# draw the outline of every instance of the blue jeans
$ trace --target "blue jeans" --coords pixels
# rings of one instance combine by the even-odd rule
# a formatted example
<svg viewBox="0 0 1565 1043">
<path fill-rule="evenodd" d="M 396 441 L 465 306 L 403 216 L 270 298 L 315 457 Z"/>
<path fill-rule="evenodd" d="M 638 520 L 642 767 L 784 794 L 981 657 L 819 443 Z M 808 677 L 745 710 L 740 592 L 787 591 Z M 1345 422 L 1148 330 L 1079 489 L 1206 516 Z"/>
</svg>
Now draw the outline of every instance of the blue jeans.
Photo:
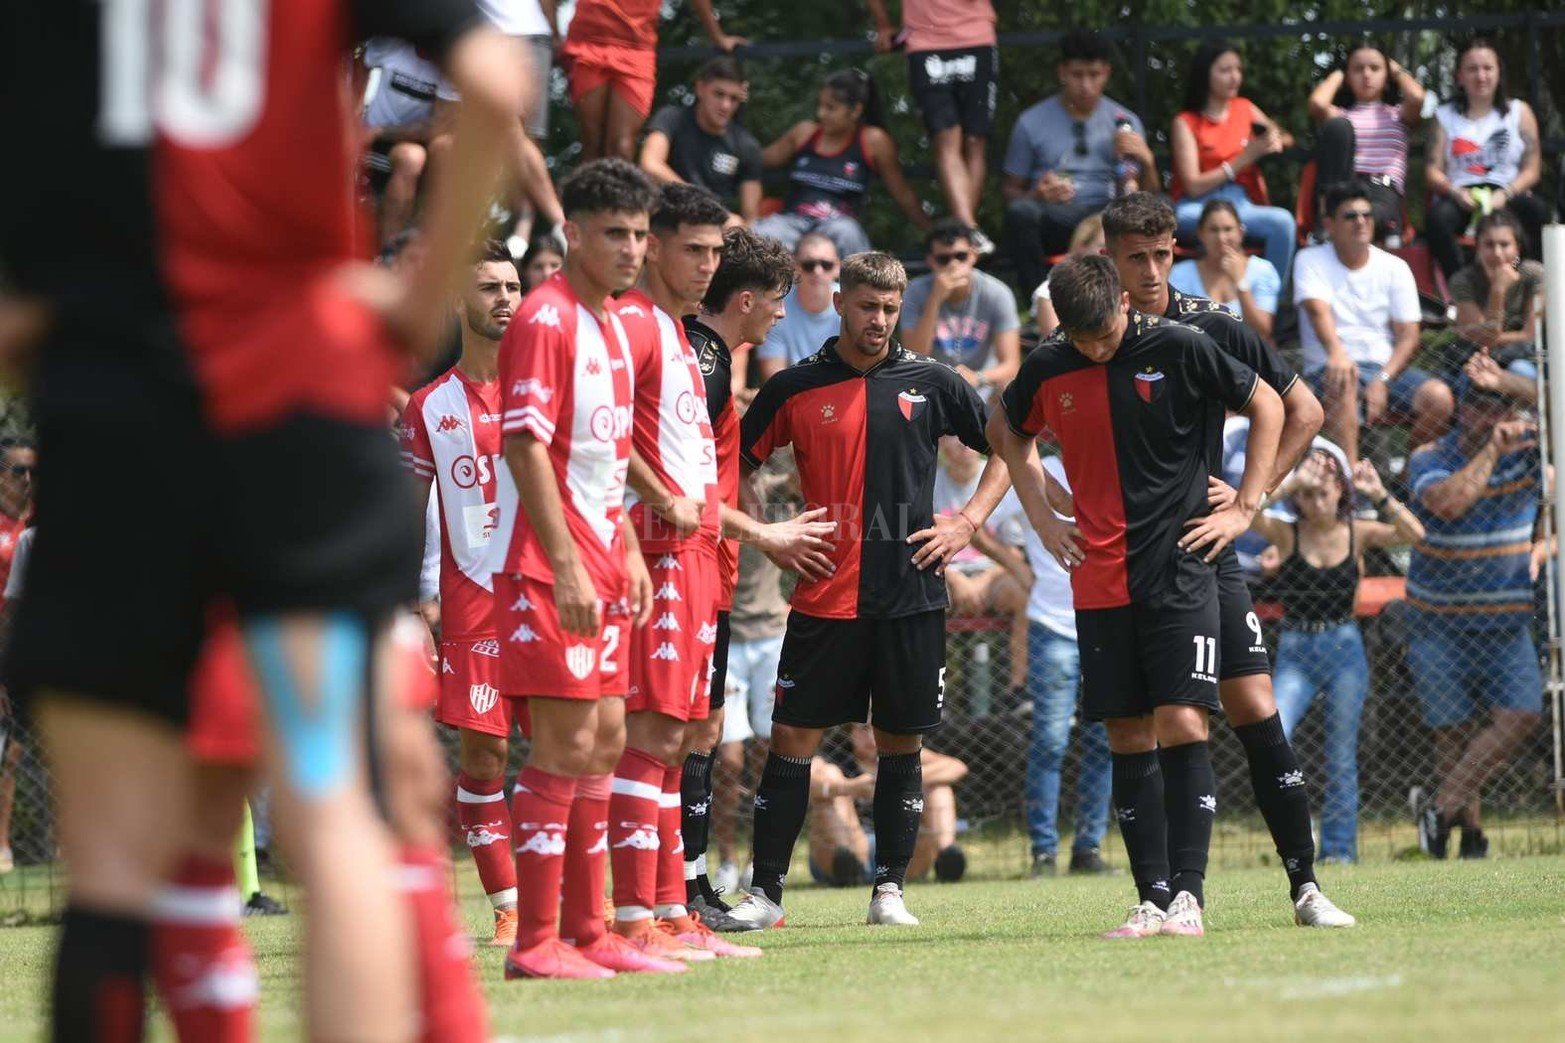
<svg viewBox="0 0 1565 1043">
<path fill-rule="evenodd" d="M 1025 782 L 1026 817 L 1033 855 L 1058 853 L 1058 825 L 1062 765 L 1077 704 L 1080 674 L 1077 642 L 1057 634 L 1037 622 L 1029 622 L 1027 691 L 1032 703 L 1032 728 Z M 1106 730 L 1102 724 L 1083 722 L 1078 731 L 1081 747 L 1080 773 L 1077 784 L 1076 832 L 1072 850 L 1089 850 L 1099 848 L 1106 832 L 1111 783 L 1111 763 Z"/>
<path fill-rule="evenodd" d="M 1290 738 L 1318 692 L 1325 694 L 1325 788 L 1321 819 L 1321 856 L 1356 859 L 1358 797 L 1358 748 L 1360 723 L 1368 689 L 1369 670 L 1361 633 L 1355 622 L 1348 622 L 1321 634 L 1283 629 L 1279 638 L 1273 680 L 1275 696 L 1285 734 Z"/>
<path fill-rule="evenodd" d="M 1197 228 L 1201 211 L 1206 201 L 1216 198 L 1226 199 L 1234 204 L 1240 221 L 1245 228 L 1247 237 L 1253 236 L 1263 241 L 1263 255 L 1286 280 L 1296 244 L 1296 223 L 1293 214 L 1281 207 L 1256 205 L 1249 200 L 1242 186 L 1235 183 L 1227 183 L 1200 197 L 1182 199 L 1175 205 L 1180 237 L 1193 236 Z"/>
</svg>

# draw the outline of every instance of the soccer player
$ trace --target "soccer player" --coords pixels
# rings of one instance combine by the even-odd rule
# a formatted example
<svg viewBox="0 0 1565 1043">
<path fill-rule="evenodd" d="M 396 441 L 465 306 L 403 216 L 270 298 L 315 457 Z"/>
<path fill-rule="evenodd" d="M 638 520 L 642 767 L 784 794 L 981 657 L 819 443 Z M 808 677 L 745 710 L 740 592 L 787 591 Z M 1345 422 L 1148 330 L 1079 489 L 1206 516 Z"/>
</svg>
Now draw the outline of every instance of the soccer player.
<svg viewBox="0 0 1565 1043">
<path fill-rule="evenodd" d="M 501 342 L 500 363 L 505 470 L 499 485 L 499 528 L 495 535 L 495 622 L 501 645 L 500 688 L 505 698 L 525 700 L 533 746 L 528 764 L 519 775 L 512 809 L 519 899 L 517 939 L 505 962 L 506 977 L 605 979 L 619 971 L 682 972 L 685 964 L 648 955 L 603 925 L 611 778 L 624 750 L 630 628 L 648 622 L 653 594 L 636 535 L 623 509 L 633 425 L 633 370 L 627 338 L 611 297 L 632 287 L 642 267 L 657 190 L 646 175 L 622 159 L 586 163 L 561 184 L 568 250 L 564 268 L 527 295 Z"/>
<path fill-rule="evenodd" d="M 33 163 L 7 169 L 0 257 L 18 301 L 0 302 L 38 340 L 34 384 L 42 466 L 30 589 L 18 616 L 7 681 L 12 696 L 30 704 L 51 759 L 60 843 L 71 870 L 52 1001 L 56 1039 L 140 1039 L 151 904 L 175 857 L 191 785 L 180 731 L 213 578 L 234 596 L 266 696 L 279 833 L 309 895 L 303 1020 L 312 1039 L 409 1040 L 413 1032 L 410 926 L 394 895 L 392 844 L 371 795 L 375 727 L 373 669 L 391 608 L 412 595 L 416 556 L 405 483 L 384 428 L 384 403 L 405 346 L 432 344 L 451 276 L 501 165 L 501 143 L 523 85 L 508 43 L 476 23 L 468 3 L 276 1 L 234 4 L 214 23 L 203 8 L 108 3 L 96 18 L 71 5 L 30 6 L 11 23 L 21 31 L 8 70 L 18 81 L 52 85 L 42 94 L 0 91 L 6 124 L 39 148 Z M 466 98 L 453 167 L 431 200 L 427 265 L 408 279 L 350 266 L 356 255 L 349 118 L 340 75 L 352 41 L 380 33 L 405 36 L 439 58 Z M 136 554 L 82 554 L 101 541 L 103 503 L 154 502 L 158 510 L 116 521 L 116 537 Z M 130 469 L 111 446 L 155 448 L 166 466 Z M 87 64 L 91 72 L 73 85 L 58 70 Z"/>
<path fill-rule="evenodd" d="M 1322 894 L 1313 871 L 1315 855 L 1308 798 L 1300 765 L 1284 732 L 1273 694 L 1270 661 L 1236 551 L 1229 545 L 1217 559 L 1221 656 L 1219 695 L 1222 709 L 1246 750 L 1253 790 L 1288 878 L 1295 920 L 1301 926 L 1346 927 L 1356 922 Z M 1222 350 L 1256 371 L 1282 398 L 1285 416 L 1275 467 L 1267 479 L 1267 493 L 1280 482 L 1308 447 L 1322 422 L 1322 408 L 1305 382 L 1244 322 L 1214 302 L 1172 289 L 1167 280 L 1174 258 L 1175 211 L 1161 197 L 1139 191 L 1112 201 L 1102 214 L 1106 249 L 1134 309 L 1192 325 L 1208 334 Z M 1222 475 L 1221 429 L 1212 431 L 1207 463 L 1212 476 Z"/>
<path fill-rule="evenodd" d="M 763 930 L 781 919 L 784 879 L 808 808 L 810 764 L 826 729 L 847 722 L 873 722 L 878 756 L 874 799 L 877 857 L 867 923 L 917 925 L 904 903 L 902 887 L 915 844 L 922 810 L 921 735 L 940 726 L 943 701 L 946 588 L 938 569 L 926 570 L 931 547 L 911 548 L 912 540 L 956 533 L 963 545 L 992 512 L 1008 486 L 1002 461 L 992 456 L 973 496 L 952 521 L 934 524 L 932 494 L 940 437 L 950 434 L 987 454 L 982 398 L 952 368 L 902 348 L 893 338 L 907 280 L 902 264 L 887 254 L 870 252 L 852 255 L 844 263 L 837 302 L 842 331 L 811 358 L 774 376 L 762 388 L 741 422 L 741 459 L 753 471 L 779 446 L 793 444 L 805 503 L 828 506 L 828 518 L 839 523 L 827 577 L 803 577 L 795 590 L 778 672 L 771 747 L 755 797 L 752 888 L 730 915 L 746 929 Z"/>
<path fill-rule="evenodd" d="M 1062 326 L 1028 357 L 987 428 L 1006 461 L 1029 519 L 1072 576 L 1087 718 L 1106 721 L 1112 757 L 1112 797 L 1140 898 L 1124 925 L 1105 937 L 1134 938 L 1156 934 L 1201 935 L 1204 874 L 1217 802 L 1208 744 L 1208 713 L 1216 708 L 1220 661 L 1216 555 L 1249 525 L 1272 471 L 1284 412 L 1279 396 L 1251 370 L 1192 327 L 1131 310 L 1109 259 L 1091 255 L 1066 262 L 1051 273 L 1052 296 Z M 1214 511 L 1208 509 L 1208 447 L 1214 429 L 1221 429 L 1225 406 L 1251 418 L 1245 473 L 1236 500 Z M 1047 427 L 1059 440 L 1084 548 L 1057 538 L 1063 524 L 1048 509 L 1033 442 Z"/>
<path fill-rule="evenodd" d="M 512 721 L 512 702 L 498 698 L 498 646 L 493 619 L 493 577 L 488 565 L 489 545 L 496 526 L 496 484 L 501 458 L 501 410 L 498 360 L 499 344 L 521 300 L 521 279 L 505 245 L 489 240 L 479 253 L 460 301 L 462 354 L 456 365 L 410 396 L 398 429 L 403 462 L 415 477 L 419 503 L 426 502 L 434 482 L 439 536 L 439 591 L 440 695 L 435 719 L 459 731 L 459 771 L 455 793 L 457 819 L 476 864 L 480 882 L 495 912 L 492 946 L 510 948 L 516 935 L 516 884 L 511 846 L 511 821 L 503 786 Z"/>
</svg>

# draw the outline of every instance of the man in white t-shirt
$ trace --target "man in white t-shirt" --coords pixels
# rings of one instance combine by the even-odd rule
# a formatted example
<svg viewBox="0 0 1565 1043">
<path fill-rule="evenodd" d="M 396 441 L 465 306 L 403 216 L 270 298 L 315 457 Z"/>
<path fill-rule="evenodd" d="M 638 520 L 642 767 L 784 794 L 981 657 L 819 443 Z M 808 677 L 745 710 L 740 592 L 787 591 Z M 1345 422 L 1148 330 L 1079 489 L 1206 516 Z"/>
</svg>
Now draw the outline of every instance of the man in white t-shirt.
<svg viewBox="0 0 1565 1043">
<path fill-rule="evenodd" d="M 1375 424 L 1390 412 L 1412 417 L 1411 448 L 1432 440 L 1448 429 L 1454 408 L 1453 392 L 1443 381 L 1411 365 L 1419 347 L 1420 306 L 1414 276 L 1405 261 L 1373 245 L 1374 219 L 1367 186 L 1358 178 L 1327 189 L 1325 226 L 1330 241 L 1298 252 L 1294 270 L 1294 299 L 1299 308 L 1305 375 L 1322 398 L 1325 410 L 1323 432 L 1357 461 L 1360 423 Z"/>
<path fill-rule="evenodd" d="M 990 527 L 1002 533 L 1017 532 L 1033 576 L 1028 603 L 1027 692 L 1032 702 L 1032 728 L 1027 759 L 1025 801 L 1034 877 L 1053 876 L 1057 872 L 1058 828 L 1062 766 L 1077 705 L 1080 675 L 1075 616 L 1070 578 L 1051 554 L 1047 553 L 1013 489 L 990 517 Z M 1081 720 L 1077 731 L 1081 745 L 1074 836 L 1069 869 L 1073 873 L 1111 873 L 1099 850 L 1106 830 L 1111 786 L 1111 760 L 1104 725 Z M 1045 455 L 1042 465 L 1062 487 L 1069 488 L 1059 456 Z M 972 544 L 989 554 L 1003 554 L 988 531 L 978 530 Z"/>
</svg>

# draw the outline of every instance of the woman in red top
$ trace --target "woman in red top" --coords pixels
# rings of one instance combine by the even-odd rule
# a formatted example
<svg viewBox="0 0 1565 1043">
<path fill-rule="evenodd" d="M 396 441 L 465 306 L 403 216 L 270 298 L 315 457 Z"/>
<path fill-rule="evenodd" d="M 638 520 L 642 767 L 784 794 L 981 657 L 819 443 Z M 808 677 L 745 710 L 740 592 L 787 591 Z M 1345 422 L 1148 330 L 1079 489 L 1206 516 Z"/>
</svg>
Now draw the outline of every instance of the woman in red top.
<svg viewBox="0 0 1565 1043">
<path fill-rule="evenodd" d="M 1220 197 L 1233 203 L 1247 232 L 1263 241 L 1265 258 L 1281 273 L 1287 274 L 1294 250 L 1295 224 L 1291 212 L 1272 205 L 1258 163 L 1264 157 L 1280 153 L 1292 140 L 1251 101 L 1239 95 L 1243 77 L 1241 57 L 1231 43 L 1214 39 L 1199 49 L 1189 70 L 1183 109 L 1172 122 L 1171 137 L 1174 194 L 1181 238 L 1193 235 L 1207 200 Z"/>
</svg>

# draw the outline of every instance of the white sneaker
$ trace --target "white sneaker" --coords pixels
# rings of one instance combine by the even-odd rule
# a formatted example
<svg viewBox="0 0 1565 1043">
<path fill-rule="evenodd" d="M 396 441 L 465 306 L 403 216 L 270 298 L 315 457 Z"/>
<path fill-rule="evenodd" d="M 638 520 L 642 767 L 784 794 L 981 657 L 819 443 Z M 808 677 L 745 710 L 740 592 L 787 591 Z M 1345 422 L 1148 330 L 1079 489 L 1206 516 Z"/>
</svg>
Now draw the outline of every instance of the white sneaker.
<svg viewBox="0 0 1565 1043">
<path fill-rule="evenodd" d="M 781 905 L 770 900 L 763 890 L 754 887 L 742 900 L 735 904 L 728 915 L 735 926 L 722 925 L 728 931 L 758 931 L 768 929 L 783 919 L 784 911 Z"/>
<path fill-rule="evenodd" d="M 1339 908 L 1321 892 L 1316 884 L 1310 883 L 1304 885 L 1294 907 L 1294 918 L 1297 925 L 1306 927 L 1341 928 L 1353 927 L 1356 923 L 1356 918 Z"/>
<path fill-rule="evenodd" d="M 969 241 L 978 256 L 983 257 L 993 253 L 996 247 L 993 241 L 980 229 L 973 228 Z"/>
<path fill-rule="evenodd" d="M 1102 934 L 1102 938 L 1110 940 L 1137 939 L 1155 936 L 1160 933 L 1167 914 L 1153 903 L 1148 900 L 1130 908 L 1125 922 L 1119 927 Z"/>
<path fill-rule="evenodd" d="M 1192 937 L 1204 937 L 1204 927 L 1202 909 L 1192 894 L 1187 891 L 1181 891 L 1175 897 L 1168 910 L 1160 933 L 1166 935 Z"/>
<path fill-rule="evenodd" d="M 736 893 L 739 888 L 739 872 L 736 863 L 729 861 L 721 862 L 712 880 L 714 888 L 725 893 Z"/>
<path fill-rule="evenodd" d="M 892 883 L 884 883 L 876 888 L 868 910 L 866 923 L 870 925 L 888 925 L 917 926 L 921 922 L 907 910 L 901 888 Z"/>
</svg>

